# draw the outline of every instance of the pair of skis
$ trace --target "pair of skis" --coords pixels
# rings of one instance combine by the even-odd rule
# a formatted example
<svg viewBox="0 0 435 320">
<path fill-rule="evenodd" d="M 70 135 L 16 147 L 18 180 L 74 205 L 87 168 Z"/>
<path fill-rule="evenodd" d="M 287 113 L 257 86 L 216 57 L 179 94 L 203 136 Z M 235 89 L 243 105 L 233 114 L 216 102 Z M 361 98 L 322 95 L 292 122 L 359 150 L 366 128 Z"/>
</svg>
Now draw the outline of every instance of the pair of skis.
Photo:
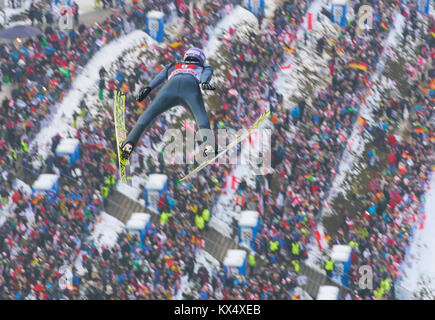
<svg viewBox="0 0 435 320">
<path fill-rule="evenodd" d="M 130 163 L 128 159 L 122 157 L 119 145 L 127 138 L 127 132 L 125 126 L 125 94 L 117 90 L 114 97 L 114 115 L 116 135 L 116 140 L 118 153 L 118 157 L 121 181 L 126 184 L 131 185 L 130 167 Z M 239 136 L 233 141 L 227 145 L 225 149 L 221 150 L 217 155 L 203 162 L 197 167 L 181 179 L 179 182 L 183 181 L 202 170 L 206 166 L 216 160 L 251 134 L 251 132 L 258 128 L 270 115 L 270 111 L 265 111 L 256 122 L 241 135 Z"/>
</svg>

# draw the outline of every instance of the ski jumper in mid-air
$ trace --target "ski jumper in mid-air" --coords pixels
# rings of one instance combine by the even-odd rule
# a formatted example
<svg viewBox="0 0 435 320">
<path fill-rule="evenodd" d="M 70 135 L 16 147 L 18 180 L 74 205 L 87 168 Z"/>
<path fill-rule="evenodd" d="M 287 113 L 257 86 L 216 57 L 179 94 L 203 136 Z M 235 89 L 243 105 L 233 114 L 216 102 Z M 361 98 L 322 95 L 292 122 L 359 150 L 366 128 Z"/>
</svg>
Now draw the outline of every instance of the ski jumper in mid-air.
<svg viewBox="0 0 435 320">
<path fill-rule="evenodd" d="M 216 89 L 210 83 L 213 73 L 213 68 L 205 63 L 205 55 L 201 49 L 197 48 L 191 48 L 184 54 L 184 61 L 180 62 L 173 62 L 165 66 L 163 70 L 155 77 L 147 87 L 140 90 L 137 99 L 139 102 L 143 101 L 150 92 L 161 84 L 167 81 L 159 91 L 152 103 L 140 117 L 132 130 L 124 141 L 120 145 L 122 157 L 128 159 L 135 148 L 143 132 L 149 128 L 157 117 L 162 113 L 176 106 L 183 106 L 193 115 L 199 129 L 206 129 L 210 130 L 210 123 L 205 108 L 200 87 L 204 90 L 212 90 Z M 216 152 L 216 145 L 207 146 L 207 152 Z"/>
</svg>

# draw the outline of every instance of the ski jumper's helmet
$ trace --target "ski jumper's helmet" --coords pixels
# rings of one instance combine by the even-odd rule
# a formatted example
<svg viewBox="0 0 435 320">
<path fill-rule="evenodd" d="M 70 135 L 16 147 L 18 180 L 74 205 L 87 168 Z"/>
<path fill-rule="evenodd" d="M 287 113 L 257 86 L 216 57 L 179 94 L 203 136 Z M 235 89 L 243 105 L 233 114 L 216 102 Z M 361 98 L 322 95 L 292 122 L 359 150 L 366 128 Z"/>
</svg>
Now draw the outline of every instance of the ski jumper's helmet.
<svg viewBox="0 0 435 320">
<path fill-rule="evenodd" d="M 185 52 L 184 59 L 186 61 L 195 59 L 196 60 L 201 64 L 205 64 L 204 63 L 206 59 L 204 52 L 201 49 L 197 48 L 194 47 L 189 49 Z"/>
</svg>

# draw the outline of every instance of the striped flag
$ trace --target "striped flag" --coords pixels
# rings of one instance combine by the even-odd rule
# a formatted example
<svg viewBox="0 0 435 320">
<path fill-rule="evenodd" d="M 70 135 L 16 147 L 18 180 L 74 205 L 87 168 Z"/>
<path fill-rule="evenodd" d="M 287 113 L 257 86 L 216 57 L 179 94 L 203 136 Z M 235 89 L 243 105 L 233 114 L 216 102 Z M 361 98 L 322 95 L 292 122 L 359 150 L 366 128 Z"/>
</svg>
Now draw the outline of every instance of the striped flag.
<svg viewBox="0 0 435 320">
<path fill-rule="evenodd" d="M 307 17 L 307 28 L 308 30 L 312 30 L 313 28 L 313 20 L 312 13 L 308 12 Z"/>
<path fill-rule="evenodd" d="M 365 119 L 360 115 L 358 115 L 358 121 L 361 126 L 361 127 L 363 130 L 367 121 L 365 120 L 367 119 Z"/>
<path fill-rule="evenodd" d="M 416 133 L 421 133 L 425 132 L 425 128 L 420 126 L 419 127 L 415 127 L 414 129 Z"/>
<path fill-rule="evenodd" d="M 367 71 L 367 64 L 364 62 L 357 62 L 353 61 L 349 63 L 349 67 L 357 69 L 364 71 Z"/>
<path fill-rule="evenodd" d="M 310 172 L 309 174 L 305 174 L 304 177 L 306 179 L 309 181 L 314 182 L 314 178 L 312 174 Z"/>
</svg>

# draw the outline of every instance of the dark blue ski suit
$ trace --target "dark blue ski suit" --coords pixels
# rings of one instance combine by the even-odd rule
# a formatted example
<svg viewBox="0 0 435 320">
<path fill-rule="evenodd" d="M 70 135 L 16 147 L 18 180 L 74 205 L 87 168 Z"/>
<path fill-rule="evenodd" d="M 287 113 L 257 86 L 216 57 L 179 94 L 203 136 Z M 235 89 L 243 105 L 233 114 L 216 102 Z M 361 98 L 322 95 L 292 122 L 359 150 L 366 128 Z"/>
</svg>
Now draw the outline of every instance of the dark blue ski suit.
<svg viewBox="0 0 435 320">
<path fill-rule="evenodd" d="M 176 62 L 168 64 L 152 81 L 148 86 L 153 89 L 168 80 L 160 90 L 152 103 L 139 118 L 136 124 L 123 143 L 131 142 L 136 146 L 143 132 L 149 128 L 158 115 L 176 106 L 183 106 L 192 114 L 195 119 L 197 124 L 200 129 L 210 129 L 210 124 L 208 116 L 206 112 L 199 84 L 211 81 L 213 73 L 212 67 L 205 64 L 201 65 L 192 61 L 185 61 L 181 62 Z"/>
</svg>

